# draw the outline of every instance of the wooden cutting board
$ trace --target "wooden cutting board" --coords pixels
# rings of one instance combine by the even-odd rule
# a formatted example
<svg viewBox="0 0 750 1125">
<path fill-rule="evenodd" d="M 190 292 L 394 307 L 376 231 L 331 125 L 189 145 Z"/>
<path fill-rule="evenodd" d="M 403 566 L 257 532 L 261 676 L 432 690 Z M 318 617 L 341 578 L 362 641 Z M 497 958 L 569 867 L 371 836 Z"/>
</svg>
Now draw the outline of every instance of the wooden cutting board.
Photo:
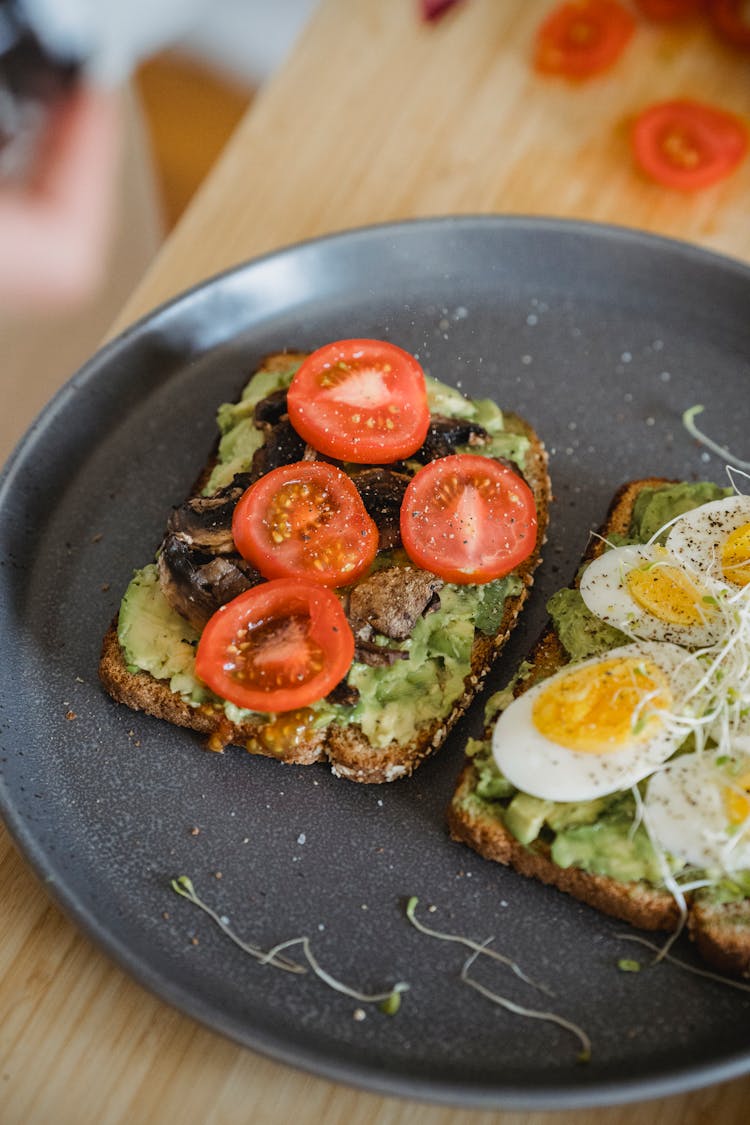
<svg viewBox="0 0 750 1125">
<path fill-rule="evenodd" d="M 690 241 L 750 260 L 750 157 L 727 181 L 693 195 L 668 190 L 646 180 L 633 165 L 628 134 L 634 115 L 653 102 L 680 97 L 705 100 L 738 114 L 750 126 L 750 55 L 724 45 L 701 19 L 666 27 L 641 20 L 626 50 L 612 71 L 586 82 L 539 76 L 531 65 L 536 28 L 552 4 L 543 0 L 460 0 L 437 24 L 423 24 L 416 17 L 418 0 L 327 0 L 281 74 L 261 94 L 175 236 L 160 255 L 157 265 L 117 323 L 120 327 L 168 295 L 230 264 L 294 241 L 353 226 L 422 215 L 481 212 L 557 215 L 627 225 Z"/>
</svg>

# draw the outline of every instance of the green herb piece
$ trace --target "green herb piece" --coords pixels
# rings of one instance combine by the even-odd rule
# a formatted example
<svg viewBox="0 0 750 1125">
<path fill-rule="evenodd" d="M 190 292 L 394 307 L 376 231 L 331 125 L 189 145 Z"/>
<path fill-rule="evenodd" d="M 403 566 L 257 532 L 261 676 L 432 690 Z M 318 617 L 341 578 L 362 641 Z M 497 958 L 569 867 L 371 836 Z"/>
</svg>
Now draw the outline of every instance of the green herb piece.
<svg viewBox="0 0 750 1125">
<path fill-rule="evenodd" d="M 694 418 L 704 410 L 703 405 L 696 405 L 684 411 L 682 421 L 685 428 L 692 437 L 719 456 L 727 463 L 740 470 L 750 470 L 750 461 L 741 460 L 734 455 L 726 448 L 715 442 L 701 431 L 694 423 Z"/>
<path fill-rule="evenodd" d="M 226 920 L 200 899 L 189 876 L 182 875 L 171 880 L 170 885 L 174 892 L 185 898 L 209 916 L 228 938 L 262 965 L 269 964 L 274 967 L 302 975 L 308 971 L 304 966 L 284 956 L 284 951 L 294 945 L 301 945 L 308 964 L 314 975 L 334 990 L 365 1003 L 376 1003 L 385 1014 L 393 1015 L 400 1009 L 401 994 L 410 987 L 406 982 L 397 982 L 390 990 L 371 994 L 362 992 L 342 983 L 322 968 L 313 954 L 309 937 L 304 935 L 283 941 L 266 951 L 239 938 L 231 929 Z"/>
<path fill-rule="evenodd" d="M 306 936 L 290 939 L 276 946 L 268 952 L 267 958 L 275 957 L 283 950 L 295 944 L 301 944 L 306 958 L 314 974 L 332 989 L 364 1003 L 376 1003 L 388 1014 L 395 1014 L 400 1006 L 400 994 L 410 988 L 406 982 L 397 982 L 390 990 L 376 993 L 365 993 L 343 983 L 324 970 L 313 954 L 310 939 Z"/>
<path fill-rule="evenodd" d="M 553 1023 L 574 1034 L 581 1044 L 581 1050 L 577 1057 L 577 1061 L 583 1063 L 590 1061 L 592 1047 L 590 1039 L 586 1033 L 580 1026 L 553 1012 L 531 1009 L 518 1004 L 496 993 L 469 976 L 468 973 L 471 966 L 483 950 L 481 948 L 474 951 L 465 961 L 460 974 L 461 980 L 477 991 L 495 1004 L 512 1013 L 525 1017 Z"/>
<path fill-rule="evenodd" d="M 418 900 L 418 896 L 413 896 L 408 899 L 406 910 L 406 917 L 417 930 L 426 935 L 443 941 L 461 944 L 469 948 L 477 955 L 484 955 L 509 967 L 521 980 L 535 988 L 549 995 L 555 995 L 548 987 L 528 977 L 514 960 L 492 949 L 487 948 L 487 942 L 480 943 L 464 936 L 446 933 L 429 928 L 417 919 L 415 913 Z"/>
<path fill-rule="evenodd" d="M 744 992 L 750 992 L 750 985 L 730 979 L 712 971 L 701 969 L 682 960 L 667 952 L 656 944 L 638 935 L 621 932 L 615 935 L 621 939 L 637 943 L 647 948 L 656 954 L 656 961 L 665 961 L 693 974 Z"/>
<path fill-rule="evenodd" d="M 399 1011 L 401 1004 L 401 990 L 394 989 L 387 999 L 380 1002 L 378 1006 L 380 1011 L 384 1014 L 389 1015 L 394 1015 Z"/>
<path fill-rule="evenodd" d="M 210 907 L 200 899 L 189 876 L 182 875 L 171 880 L 170 887 L 179 895 L 187 899 L 210 917 L 215 923 L 238 947 L 263 964 L 269 963 L 282 970 L 303 975 L 306 971 L 305 967 L 287 958 L 276 956 L 273 950 L 269 953 L 255 945 L 244 941 L 231 929 L 226 921 Z"/>
<path fill-rule="evenodd" d="M 618 969 L 623 972 L 639 972 L 641 968 L 640 962 L 632 959 L 623 958 L 618 960 L 617 965 Z"/>
</svg>

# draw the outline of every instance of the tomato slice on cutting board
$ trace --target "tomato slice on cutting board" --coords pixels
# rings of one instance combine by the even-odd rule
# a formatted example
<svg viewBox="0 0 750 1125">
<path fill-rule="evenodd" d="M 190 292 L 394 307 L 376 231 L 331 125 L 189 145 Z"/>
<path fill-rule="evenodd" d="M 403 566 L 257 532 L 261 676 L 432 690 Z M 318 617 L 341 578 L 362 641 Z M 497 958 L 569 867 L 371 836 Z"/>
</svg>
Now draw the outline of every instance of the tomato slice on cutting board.
<svg viewBox="0 0 750 1125">
<path fill-rule="evenodd" d="M 568 0 L 555 8 L 538 28 L 535 46 L 534 65 L 537 72 L 561 75 L 577 79 L 583 79 L 607 70 L 615 63 L 627 45 L 637 25 L 631 12 L 616 0 Z"/>
<path fill-rule="evenodd" d="M 238 551 L 267 578 L 298 577 L 326 586 L 338 586 L 353 582 L 369 568 L 378 550 L 379 533 L 352 481 L 340 468 L 323 461 L 300 461 L 272 470 L 250 486 L 240 499 L 233 514 L 232 533 Z"/>
<path fill-rule="evenodd" d="M 339 599 L 327 588 L 293 579 L 277 579 L 252 588 L 221 607 L 209 620 L 199 640 L 196 655 L 196 674 L 216 694 L 240 707 L 267 713 L 286 712 L 307 706 L 323 698 L 347 673 L 354 656 L 354 638 Z"/>
<path fill-rule="evenodd" d="M 637 165 L 652 179 L 665 186 L 687 191 L 697 190 L 712 185 L 730 174 L 745 156 L 748 146 L 747 130 L 739 119 L 723 110 L 690 100 L 675 100 L 656 104 L 643 111 L 635 121 L 632 132 L 632 145 Z"/>
<path fill-rule="evenodd" d="M 733 45 L 750 51 L 750 7 L 746 0 L 708 0 L 708 16 L 715 30 L 727 41 Z"/>
<path fill-rule="evenodd" d="M 401 536 L 408 556 L 417 565 L 457 584 L 483 583 L 505 575 L 531 554 L 535 546 L 537 522 L 534 496 L 525 481 L 504 464 L 491 458 L 470 454 L 457 454 L 436 460 L 419 470 L 407 487 L 401 510 Z"/>
<path fill-rule="evenodd" d="M 424 373 L 416 359 L 404 350 L 388 342 L 366 339 L 349 339 L 328 344 L 307 357 L 295 375 L 289 388 L 287 401 L 290 422 L 306 442 L 325 455 L 348 462 L 382 464 L 411 456 L 423 444 L 429 425 L 429 409 Z"/>
</svg>

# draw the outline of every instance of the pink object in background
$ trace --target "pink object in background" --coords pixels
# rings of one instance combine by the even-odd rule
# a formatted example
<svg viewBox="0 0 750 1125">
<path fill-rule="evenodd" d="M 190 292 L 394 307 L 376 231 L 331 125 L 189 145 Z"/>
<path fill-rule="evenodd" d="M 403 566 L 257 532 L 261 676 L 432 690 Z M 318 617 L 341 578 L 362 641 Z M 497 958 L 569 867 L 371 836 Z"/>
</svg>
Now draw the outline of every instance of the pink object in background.
<svg viewBox="0 0 750 1125">
<path fill-rule="evenodd" d="M 434 21 L 441 17 L 448 9 L 460 1 L 458 0 L 421 0 L 421 10 L 422 18 L 426 21 Z"/>
</svg>

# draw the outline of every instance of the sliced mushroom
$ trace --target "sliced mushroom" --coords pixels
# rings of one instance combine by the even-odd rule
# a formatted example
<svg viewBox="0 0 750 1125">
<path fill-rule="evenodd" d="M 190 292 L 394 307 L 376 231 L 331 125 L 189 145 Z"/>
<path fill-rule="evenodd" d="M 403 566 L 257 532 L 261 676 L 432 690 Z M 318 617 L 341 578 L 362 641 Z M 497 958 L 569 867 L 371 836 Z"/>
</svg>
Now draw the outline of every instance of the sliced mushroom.
<svg viewBox="0 0 750 1125">
<path fill-rule="evenodd" d="M 255 480 L 276 468 L 302 460 L 305 456 L 307 445 L 294 429 L 288 419 L 284 418 L 269 429 L 263 445 L 254 453 L 251 466 L 252 479 Z"/>
<path fill-rule="evenodd" d="M 252 474 L 244 473 L 235 476 L 229 485 L 209 497 L 195 496 L 173 510 L 167 525 L 168 531 L 176 534 L 191 547 L 214 554 L 231 554 L 236 552 L 231 532 L 232 518 L 236 504 L 253 479 Z"/>
<path fill-rule="evenodd" d="M 390 666 L 398 661 L 408 659 L 409 655 L 407 651 L 379 644 L 371 641 L 358 639 L 355 644 L 355 661 L 376 667 Z"/>
<path fill-rule="evenodd" d="M 329 692 L 326 698 L 330 703 L 339 705 L 352 707 L 356 705 L 360 697 L 360 691 L 354 686 L 349 684 L 345 677 Z"/>
<path fill-rule="evenodd" d="M 410 479 L 408 475 L 378 466 L 357 472 L 351 478 L 360 495 L 366 510 L 377 526 L 379 533 L 379 546 L 381 550 L 397 547 L 401 544 L 400 527 L 400 511 L 405 491 Z"/>
<path fill-rule="evenodd" d="M 489 433 L 481 426 L 471 421 L 434 414 L 431 418 L 427 435 L 421 448 L 413 455 L 413 459 L 424 463 L 453 454 L 458 446 L 483 446 L 489 439 Z"/>
<path fill-rule="evenodd" d="M 212 555 L 198 550 L 176 534 L 168 533 L 163 541 L 158 560 L 158 571 L 161 590 L 170 605 L 200 631 L 212 615 L 219 607 L 262 580 L 259 572 L 239 556 Z"/>
<path fill-rule="evenodd" d="M 254 420 L 257 426 L 264 427 L 268 425 L 273 426 L 280 422 L 287 413 L 287 390 L 283 388 L 269 394 L 258 402 L 254 409 Z"/>
<path fill-rule="evenodd" d="M 357 642 L 370 642 L 374 631 L 396 640 L 403 640 L 410 636 L 418 619 L 424 614 L 440 606 L 439 592 L 444 584 L 442 579 L 435 575 L 409 567 L 394 566 L 376 572 L 355 587 L 349 597 L 348 616 Z"/>
</svg>

